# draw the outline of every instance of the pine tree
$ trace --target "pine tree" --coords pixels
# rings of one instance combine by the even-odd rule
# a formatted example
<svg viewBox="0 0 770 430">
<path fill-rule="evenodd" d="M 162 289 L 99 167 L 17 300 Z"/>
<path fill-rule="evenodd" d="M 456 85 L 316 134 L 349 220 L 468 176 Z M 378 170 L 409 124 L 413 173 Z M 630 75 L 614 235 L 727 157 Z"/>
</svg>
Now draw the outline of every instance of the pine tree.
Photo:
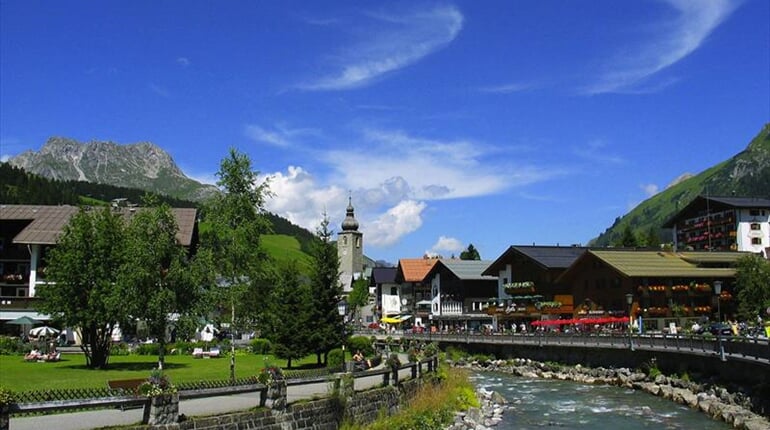
<svg viewBox="0 0 770 430">
<path fill-rule="evenodd" d="M 343 344 L 345 333 L 344 321 L 338 310 L 339 303 L 343 298 L 342 286 L 339 279 L 339 270 L 340 264 L 335 244 L 331 241 L 332 233 L 329 229 L 329 217 L 324 213 L 323 219 L 317 231 L 317 235 L 320 240 L 316 241 L 311 254 L 312 264 L 310 279 L 312 301 L 311 318 L 308 329 L 310 333 L 309 340 L 312 351 L 316 354 L 318 364 L 325 363 L 329 351 Z"/>
</svg>

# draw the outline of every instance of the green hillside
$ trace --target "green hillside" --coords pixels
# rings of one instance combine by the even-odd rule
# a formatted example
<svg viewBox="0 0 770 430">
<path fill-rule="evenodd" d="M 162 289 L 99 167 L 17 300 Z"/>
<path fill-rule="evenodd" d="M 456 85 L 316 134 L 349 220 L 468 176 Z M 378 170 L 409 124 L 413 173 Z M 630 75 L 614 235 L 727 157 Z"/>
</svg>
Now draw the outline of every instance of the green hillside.
<svg viewBox="0 0 770 430">
<path fill-rule="evenodd" d="M 297 268 L 304 273 L 309 273 L 311 265 L 311 259 L 309 255 L 302 251 L 300 243 L 295 237 L 291 236 L 276 234 L 262 236 L 262 244 L 267 253 L 277 262 L 289 262 L 293 261 L 297 264 Z"/>
<path fill-rule="evenodd" d="M 658 243 L 645 243 L 642 239 L 640 245 L 657 247 L 662 243 L 672 242 L 671 232 L 660 228 L 662 224 L 699 195 L 770 198 L 770 124 L 766 124 L 745 150 L 728 160 L 724 161 L 670 187 L 640 204 L 624 216 L 616 219 L 613 225 L 591 242 L 591 246 L 612 246 L 618 244 L 627 226 L 640 238 L 648 237 L 651 231 L 660 239 Z"/>
</svg>

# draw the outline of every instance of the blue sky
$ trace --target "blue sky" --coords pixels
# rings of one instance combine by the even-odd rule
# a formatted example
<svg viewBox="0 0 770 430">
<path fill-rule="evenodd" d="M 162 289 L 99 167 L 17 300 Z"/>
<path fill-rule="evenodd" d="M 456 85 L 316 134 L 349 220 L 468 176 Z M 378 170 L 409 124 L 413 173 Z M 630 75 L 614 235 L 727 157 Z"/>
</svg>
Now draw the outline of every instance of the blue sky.
<svg viewBox="0 0 770 430">
<path fill-rule="evenodd" d="M 209 183 L 230 146 L 249 155 L 256 170 L 271 178 L 269 209 L 313 231 L 326 210 L 338 231 L 351 192 L 369 257 L 391 261 L 436 253 L 449 257 L 473 243 L 484 259 L 495 259 L 511 244 L 586 244 L 629 210 L 685 173 L 697 173 L 740 152 L 770 117 L 770 2 L 763 0 L 729 1 L 685 1 L 549 0 L 428 2 L 172 1 L 51 2 L 4 0 L 0 2 L 0 154 L 4 159 L 29 149 L 39 150 L 50 136 L 129 143 L 150 141 L 167 150 L 187 175 Z"/>
</svg>

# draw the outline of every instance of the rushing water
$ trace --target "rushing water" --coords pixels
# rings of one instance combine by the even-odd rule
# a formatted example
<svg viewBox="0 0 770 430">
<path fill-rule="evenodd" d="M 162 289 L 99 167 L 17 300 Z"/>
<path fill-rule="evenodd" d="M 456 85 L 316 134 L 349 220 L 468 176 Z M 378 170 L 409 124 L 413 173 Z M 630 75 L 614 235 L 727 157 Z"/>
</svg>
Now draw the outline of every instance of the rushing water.
<svg viewBox="0 0 770 430">
<path fill-rule="evenodd" d="M 639 391 L 604 385 L 586 385 L 566 381 L 531 379 L 496 373 L 480 373 L 473 376 L 476 386 L 501 393 L 509 402 L 510 409 L 505 410 L 503 422 L 496 426 L 498 430 L 520 430 L 550 428 L 557 429 L 590 429 L 635 430 L 640 429 L 671 430 L 676 429 L 721 430 L 732 429 L 728 424 L 712 420 L 706 415 L 682 405 Z"/>
</svg>

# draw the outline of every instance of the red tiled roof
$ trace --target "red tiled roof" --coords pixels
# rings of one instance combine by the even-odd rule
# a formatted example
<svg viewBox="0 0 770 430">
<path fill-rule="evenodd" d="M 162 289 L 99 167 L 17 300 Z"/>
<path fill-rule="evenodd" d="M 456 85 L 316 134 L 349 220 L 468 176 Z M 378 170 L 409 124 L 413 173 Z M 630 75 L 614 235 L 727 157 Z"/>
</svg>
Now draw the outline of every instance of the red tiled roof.
<svg viewBox="0 0 770 430">
<path fill-rule="evenodd" d="M 404 282 L 422 282 L 427 274 L 428 274 L 438 260 L 436 259 L 431 259 L 420 258 L 416 259 L 403 259 L 399 260 L 398 270 L 403 278 Z"/>
</svg>

